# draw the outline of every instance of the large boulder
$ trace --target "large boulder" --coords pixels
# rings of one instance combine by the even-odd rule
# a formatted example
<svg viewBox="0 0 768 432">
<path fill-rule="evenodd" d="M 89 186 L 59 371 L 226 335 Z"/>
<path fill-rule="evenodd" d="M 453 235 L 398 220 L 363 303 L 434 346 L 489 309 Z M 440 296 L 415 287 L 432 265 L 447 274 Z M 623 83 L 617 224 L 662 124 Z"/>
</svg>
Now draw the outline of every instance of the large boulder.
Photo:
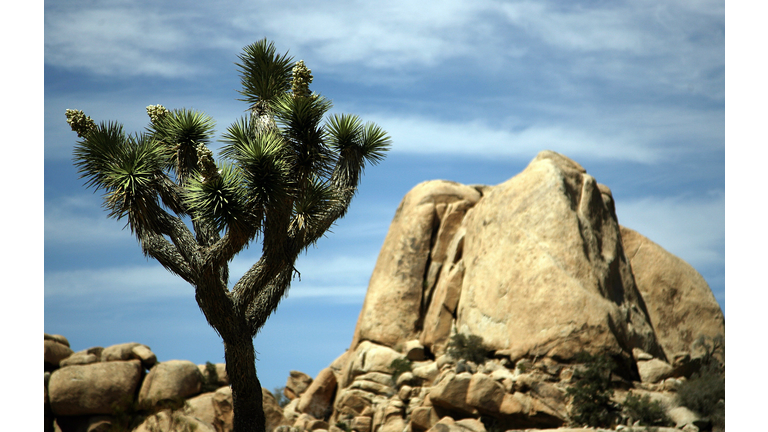
<svg viewBox="0 0 768 432">
<path fill-rule="evenodd" d="M 354 381 L 357 376 L 367 374 L 371 372 L 377 372 L 387 374 L 392 374 L 391 365 L 395 359 L 405 359 L 404 355 L 391 348 L 368 341 L 363 341 L 357 346 L 349 360 L 340 374 L 342 379 L 339 383 L 340 388 L 346 387 Z"/>
<path fill-rule="evenodd" d="M 284 395 L 291 400 L 298 398 L 311 384 L 313 380 L 309 375 L 299 371 L 291 370 L 284 389 Z"/>
<path fill-rule="evenodd" d="M 262 387 L 262 404 L 265 417 L 265 427 L 267 432 L 269 432 L 282 425 L 287 425 L 289 424 L 284 417 L 283 410 L 278 403 L 274 395 L 266 389 Z"/>
<path fill-rule="evenodd" d="M 186 401 L 183 411 L 184 414 L 194 417 L 206 423 L 213 425 L 216 417 L 213 404 L 214 392 L 207 392 L 191 398 Z"/>
<path fill-rule="evenodd" d="M 461 201 L 476 203 L 482 195 L 474 188 L 449 181 L 432 181 L 419 184 L 406 195 L 397 209 L 371 277 L 352 343 L 352 347 L 365 340 L 392 347 L 401 341 L 418 339 L 423 310 L 421 305 L 426 305 L 431 287 L 425 287 L 425 275 L 430 266 L 430 253 L 433 235 L 437 233 L 448 205 Z"/>
<path fill-rule="evenodd" d="M 655 243 L 635 231 L 622 226 L 621 233 L 624 248 L 631 264 L 638 290 L 641 292 L 658 339 L 670 362 L 676 353 L 691 351 L 693 342 L 700 336 L 712 338 L 719 335 L 725 335 L 724 315 L 708 284 L 696 270 L 683 260 L 673 255 Z"/>
<path fill-rule="evenodd" d="M 51 370 L 60 367 L 60 362 L 71 356 L 75 352 L 69 347 L 69 343 L 63 336 L 57 335 L 51 335 L 45 334 L 44 345 L 44 361 L 46 370 Z"/>
<path fill-rule="evenodd" d="M 630 355 L 632 348 L 638 347 L 657 356 L 665 356 L 656 339 L 641 297 L 635 285 L 628 259 L 624 253 L 611 193 L 607 187 L 598 184 L 579 164 L 557 153 L 544 151 L 537 156 L 522 173 L 490 190 L 468 213 L 464 221 L 466 231 L 463 249 L 464 275 L 456 322 L 459 332 L 480 335 L 491 350 L 504 351 L 514 357 L 526 355 L 550 357 L 565 360 L 573 358 L 580 350 Z"/>
<path fill-rule="evenodd" d="M 203 381 L 203 377 L 197 365 L 189 361 L 183 360 L 171 360 L 157 364 L 152 368 L 143 381 L 138 397 L 138 404 L 143 407 L 152 407 L 162 403 L 178 401 L 200 393 Z"/>
<path fill-rule="evenodd" d="M 130 407 L 133 397 L 141 379 L 142 369 L 140 361 L 136 360 L 126 361 L 102 362 L 85 365 L 75 365 L 62 368 L 52 372 L 48 385 L 48 391 L 52 412 L 58 416 L 69 416 L 103 414 L 112 414 L 117 410 L 124 410 Z"/>
<path fill-rule="evenodd" d="M 134 342 L 118 344 L 105 348 L 101 352 L 101 361 L 105 362 L 110 361 L 124 361 L 134 359 L 141 360 L 144 367 L 148 369 L 154 366 L 157 361 L 155 354 L 145 345 Z"/>
<path fill-rule="evenodd" d="M 160 431 L 165 432 L 186 431 L 209 432 L 217 432 L 213 426 L 191 415 L 186 414 L 180 410 L 173 411 L 169 409 L 165 409 L 147 416 L 143 422 L 132 431 L 135 432 L 155 432 Z"/>
<path fill-rule="evenodd" d="M 620 354 L 630 363 L 632 348 L 639 348 L 666 362 L 668 357 L 657 340 L 646 305 L 638 289 L 625 251 L 610 189 L 598 183 L 579 164 L 559 154 L 543 150 L 520 175 L 494 187 L 467 186 L 442 180 L 420 183 L 404 197 L 394 217 L 372 275 L 353 339 L 350 352 L 366 341 L 394 348 L 416 339 L 435 357 L 443 353 L 452 332 L 481 335 L 489 349 L 515 360 L 527 356 L 570 361 L 580 350 Z M 352 381 L 342 379 L 342 387 Z"/>
<path fill-rule="evenodd" d="M 213 424 L 217 432 L 231 432 L 233 429 L 234 414 L 233 403 L 233 397 L 231 387 L 227 386 L 219 388 L 215 393 L 212 400 L 216 419 Z"/>
<path fill-rule="evenodd" d="M 337 385 L 336 377 L 331 368 L 324 368 L 318 375 L 307 389 L 300 397 L 300 401 L 297 408 L 300 413 L 306 413 L 311 415 L 316 418 L 321 419 L 328 417 L 331 411 Z"/>
</svg>

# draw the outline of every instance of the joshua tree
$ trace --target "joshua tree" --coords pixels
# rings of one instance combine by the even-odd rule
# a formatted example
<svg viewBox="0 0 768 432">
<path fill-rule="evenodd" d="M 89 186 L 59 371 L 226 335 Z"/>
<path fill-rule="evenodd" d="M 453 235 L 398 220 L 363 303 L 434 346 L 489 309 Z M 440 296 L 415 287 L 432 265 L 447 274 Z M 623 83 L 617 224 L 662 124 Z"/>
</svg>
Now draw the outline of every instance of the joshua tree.
<svg viewBox="0 0 768 432">
<path fill-rule="evenodd" d="M 145 133 L 127 135 L 116 121 L 97 124 L 80 110 L 67 110 L 67 121 L 80 139 L 74 148 L 74 163 L 89 187 L 104 191 L 104 205 L 112 218 L 125 219 L 145 254 L 194 286 L 196 301 L 210 325 L 223 339 L 227 372 L 231 381 L 234 404 L 234 431 L 265 431 L 261 386 L 256 373 L 253 339 L 286 294 L 296 271 L 294 265 L 299 254 L 321 237 L 347 211 L 366 163 L 375 164 L 383 160 L 391 142 L 387 133 L 375 124 L 363 123 L 356 115 L 331 115 L 323 122 L 332 102 L 308 89 L 313 77 L 302 61 L 296 62 L 286 54 L 276 54 L 273 43 L 263 40 L 245 47 L 236 64 L 241 77 L 243 100 L 249 107 L 249 113 L 229 127 L 224 135 L 218 164 L 208 146 L 213 136 L 214 121 L 204 113 L 182 109 L 168 110 L 160 105 L 146 107 L 151 121 Z M 262 257 L 229 289 L 227 264 L 253 240 L 262 243 Z"/>
</svg>

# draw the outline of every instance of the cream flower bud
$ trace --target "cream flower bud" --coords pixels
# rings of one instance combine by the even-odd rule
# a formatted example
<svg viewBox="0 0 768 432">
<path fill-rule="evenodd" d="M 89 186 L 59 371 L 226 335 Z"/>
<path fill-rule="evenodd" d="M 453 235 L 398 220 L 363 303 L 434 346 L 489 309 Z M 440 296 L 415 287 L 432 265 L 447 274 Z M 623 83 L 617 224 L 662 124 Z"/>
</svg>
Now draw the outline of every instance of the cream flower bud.
<svg viewBox="0 0 768 432">
<path fill-rule="evenodd" d="M 197 165 L 202 177 L 201 182 L 205 183 L 220 176 L 220 173 L 216 166 L 213 156 L 213 152 L 202 143 L 199 143 L 196 148 L 198 160 Z"/>
<path fill-rule="evenodd" d="M 86 116 L 82 110 L 78 110 L 66 109 L 67 123 L 70 125 L 71 129 L 77 133 L 79 137 L 83 137 L 91 130 L 96 128 L 95 122 L 88 116 Z"/>
<path fill-rule="evenodd" d="M 158 104 L 159 105 L 151 105 L 146 107 L 147 113 L 151 119 L 152 123 L 155 123 L 161 119 L 170 112 L 170 111 L 163 106 Z"/>
<path fill-rule="evenodd" d="M 292 75 L 293 79 L 292 84 L 292 91 L 295 97 L 307 97 L 311 96 L 311 92 L 309 90 L 309 85 L 313 79 L 310 68 L 309 70 L 301 59 L 295 65 L 292 70 Z"/>
</svg>

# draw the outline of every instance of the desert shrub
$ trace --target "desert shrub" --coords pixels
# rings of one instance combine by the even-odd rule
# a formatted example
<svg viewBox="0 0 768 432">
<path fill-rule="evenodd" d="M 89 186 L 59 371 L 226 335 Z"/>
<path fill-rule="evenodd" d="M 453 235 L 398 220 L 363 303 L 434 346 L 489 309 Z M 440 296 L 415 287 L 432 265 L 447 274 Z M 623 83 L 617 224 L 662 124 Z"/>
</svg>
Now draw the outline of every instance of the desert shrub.
<svg viewBox="0 0 768 432">
<path fill-rule="evenodd" d="M 458 360 L 462 359 L 467 361 L 471 361 L 479 365 L 485 362 L 488 350 L 483 343 L 482 337 L 475 335 L 465 335 L 457 332 L 456 334 L 452 335 L 447 346 L 447 354 Z"/>
<path fill-rule="evenodd" d="M 650 396 L 646 394 L 641 397 L 630 393 L 626 398 L 622 406 L 625 414 L 634 422 L 639 421 L 639 425 L 646 426 L 672 426 L 672 423 L 658 400 L 651 401 Z"/>
<path fill-rule="evenodd" d="M 218 383 L 219 379 L 215 364 L 210 362 L 206 362 L 205 367 L 205 371 L 203 375 L 203 384 L 201 388 L 201 392 L 204 393 L 216 391 L 219 387 Z"/>
<path fill-rule="evenodd" d="M 122 397 L 124 403 L 117 403 L 112 405 L 112 422 L 108 429 L 108 432 L 128 432 L 139 426 L 143 422 L 147 415 L 141 413 L 137 402 L 129 394 Z"/>
<path fill-rule="evenodd" d="M 285 406 L 287 406 L 290 401 L 288 397 L 284 395 L 284 388 L 286 387 L 275 387 L 273 390 L 273 394 L 278 404 L 281 408 L 285 408 Z"/>
<path fill-rule="evenodd" d="M 339 420 L 340 421 L 337 421 L 335 425 L 339 428 L 345 432 L 352 432 L 352 429 L 348 422 L 343 421 Z"/>
<path fill-rule="evenodd" d="M 396 382 L 399 376 L 403 373 L 407 372 L 411 372 L 412 368 L 412 362 L 406 358 L 397 358 L 391 362 L 390 367 L 392 371 L 393 379 Z"/>
<path fill-rule="evenodd" d="M 680 404 L 689 408 L 705 418 L 709 419 L 715 431 L 723 431 L 725 424 L 725 372 L 724 365 L 719 362 L 724 360 L 724 338 L 720 335 L 711 338 L 702 336 L 694 343 L 694 347 L 702 348 L 704 353 L 700 370 L 692 375 L 690 379 L 682 383 L 677 389 L 677 399 Z"/>
<path fill-rule="evenodd" d="M 140 406 L 137 401 L 130 396 L 126 394 L 122 404 L 113 404 L 112 409 L 112 420 L 111 425 L 107 428 L 107 432 L 129 432 L 135 429 L 146 420 L 164 410 L 170 410 L 174 421 L 173 430 L 181 432 L 193 432 L 198 428 L 196 424 L 186 422 L 177 415 L 187 406 L 187 400 L 181 397 L 161 400 L 152 406 Z M 151 432 L 156 429 L 150 421 L 147 427 Z"/>
<path fill-rule="evenodd" d="M 684 382 L 678 387 L 677 394 L 678 401 L 681 405 L 685 406 L 711 421 L 714 430 L 724 430 L 725 420 L 725 377 L 720 368 L 713 364 L 703 365 L 701 370 L 693 375 L 690 379 Z"/>
<path fill-rule="evenodd" d="M 571 421 L 576 425 L 596 427 L 611 427 L 615 422 L 620 408 L 611 401 L 614 392 L 611 383 L 611 374 L 616 365 L 610 357 L 600 356 L 594 356 L 586 352 L 578 353 L 576 360 L 584 365 L 584 369 L 578 368 L 574 371 L 575 384 L 567 389 L 567 394 L 571 400 Z"/>
</svg>

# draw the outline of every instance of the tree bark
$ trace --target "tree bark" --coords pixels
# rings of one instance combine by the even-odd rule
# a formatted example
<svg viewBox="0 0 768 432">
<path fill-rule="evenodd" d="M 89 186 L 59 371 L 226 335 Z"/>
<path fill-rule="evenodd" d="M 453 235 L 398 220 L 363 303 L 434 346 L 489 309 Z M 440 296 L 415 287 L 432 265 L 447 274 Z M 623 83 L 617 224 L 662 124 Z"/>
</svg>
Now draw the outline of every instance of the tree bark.
<svg viewBox="0 0 768 432">
<path fill-rule="evenodd" d="M 256 372 L 253 340 L 248 331 L 244 331 L 224 340 L 226 369 L 231 385 L 232 390 L 234 418 L 233 423 L 233 432 L 266 432 L 266 421 L 263 409 L 262 390 Z"/>
</svg>

